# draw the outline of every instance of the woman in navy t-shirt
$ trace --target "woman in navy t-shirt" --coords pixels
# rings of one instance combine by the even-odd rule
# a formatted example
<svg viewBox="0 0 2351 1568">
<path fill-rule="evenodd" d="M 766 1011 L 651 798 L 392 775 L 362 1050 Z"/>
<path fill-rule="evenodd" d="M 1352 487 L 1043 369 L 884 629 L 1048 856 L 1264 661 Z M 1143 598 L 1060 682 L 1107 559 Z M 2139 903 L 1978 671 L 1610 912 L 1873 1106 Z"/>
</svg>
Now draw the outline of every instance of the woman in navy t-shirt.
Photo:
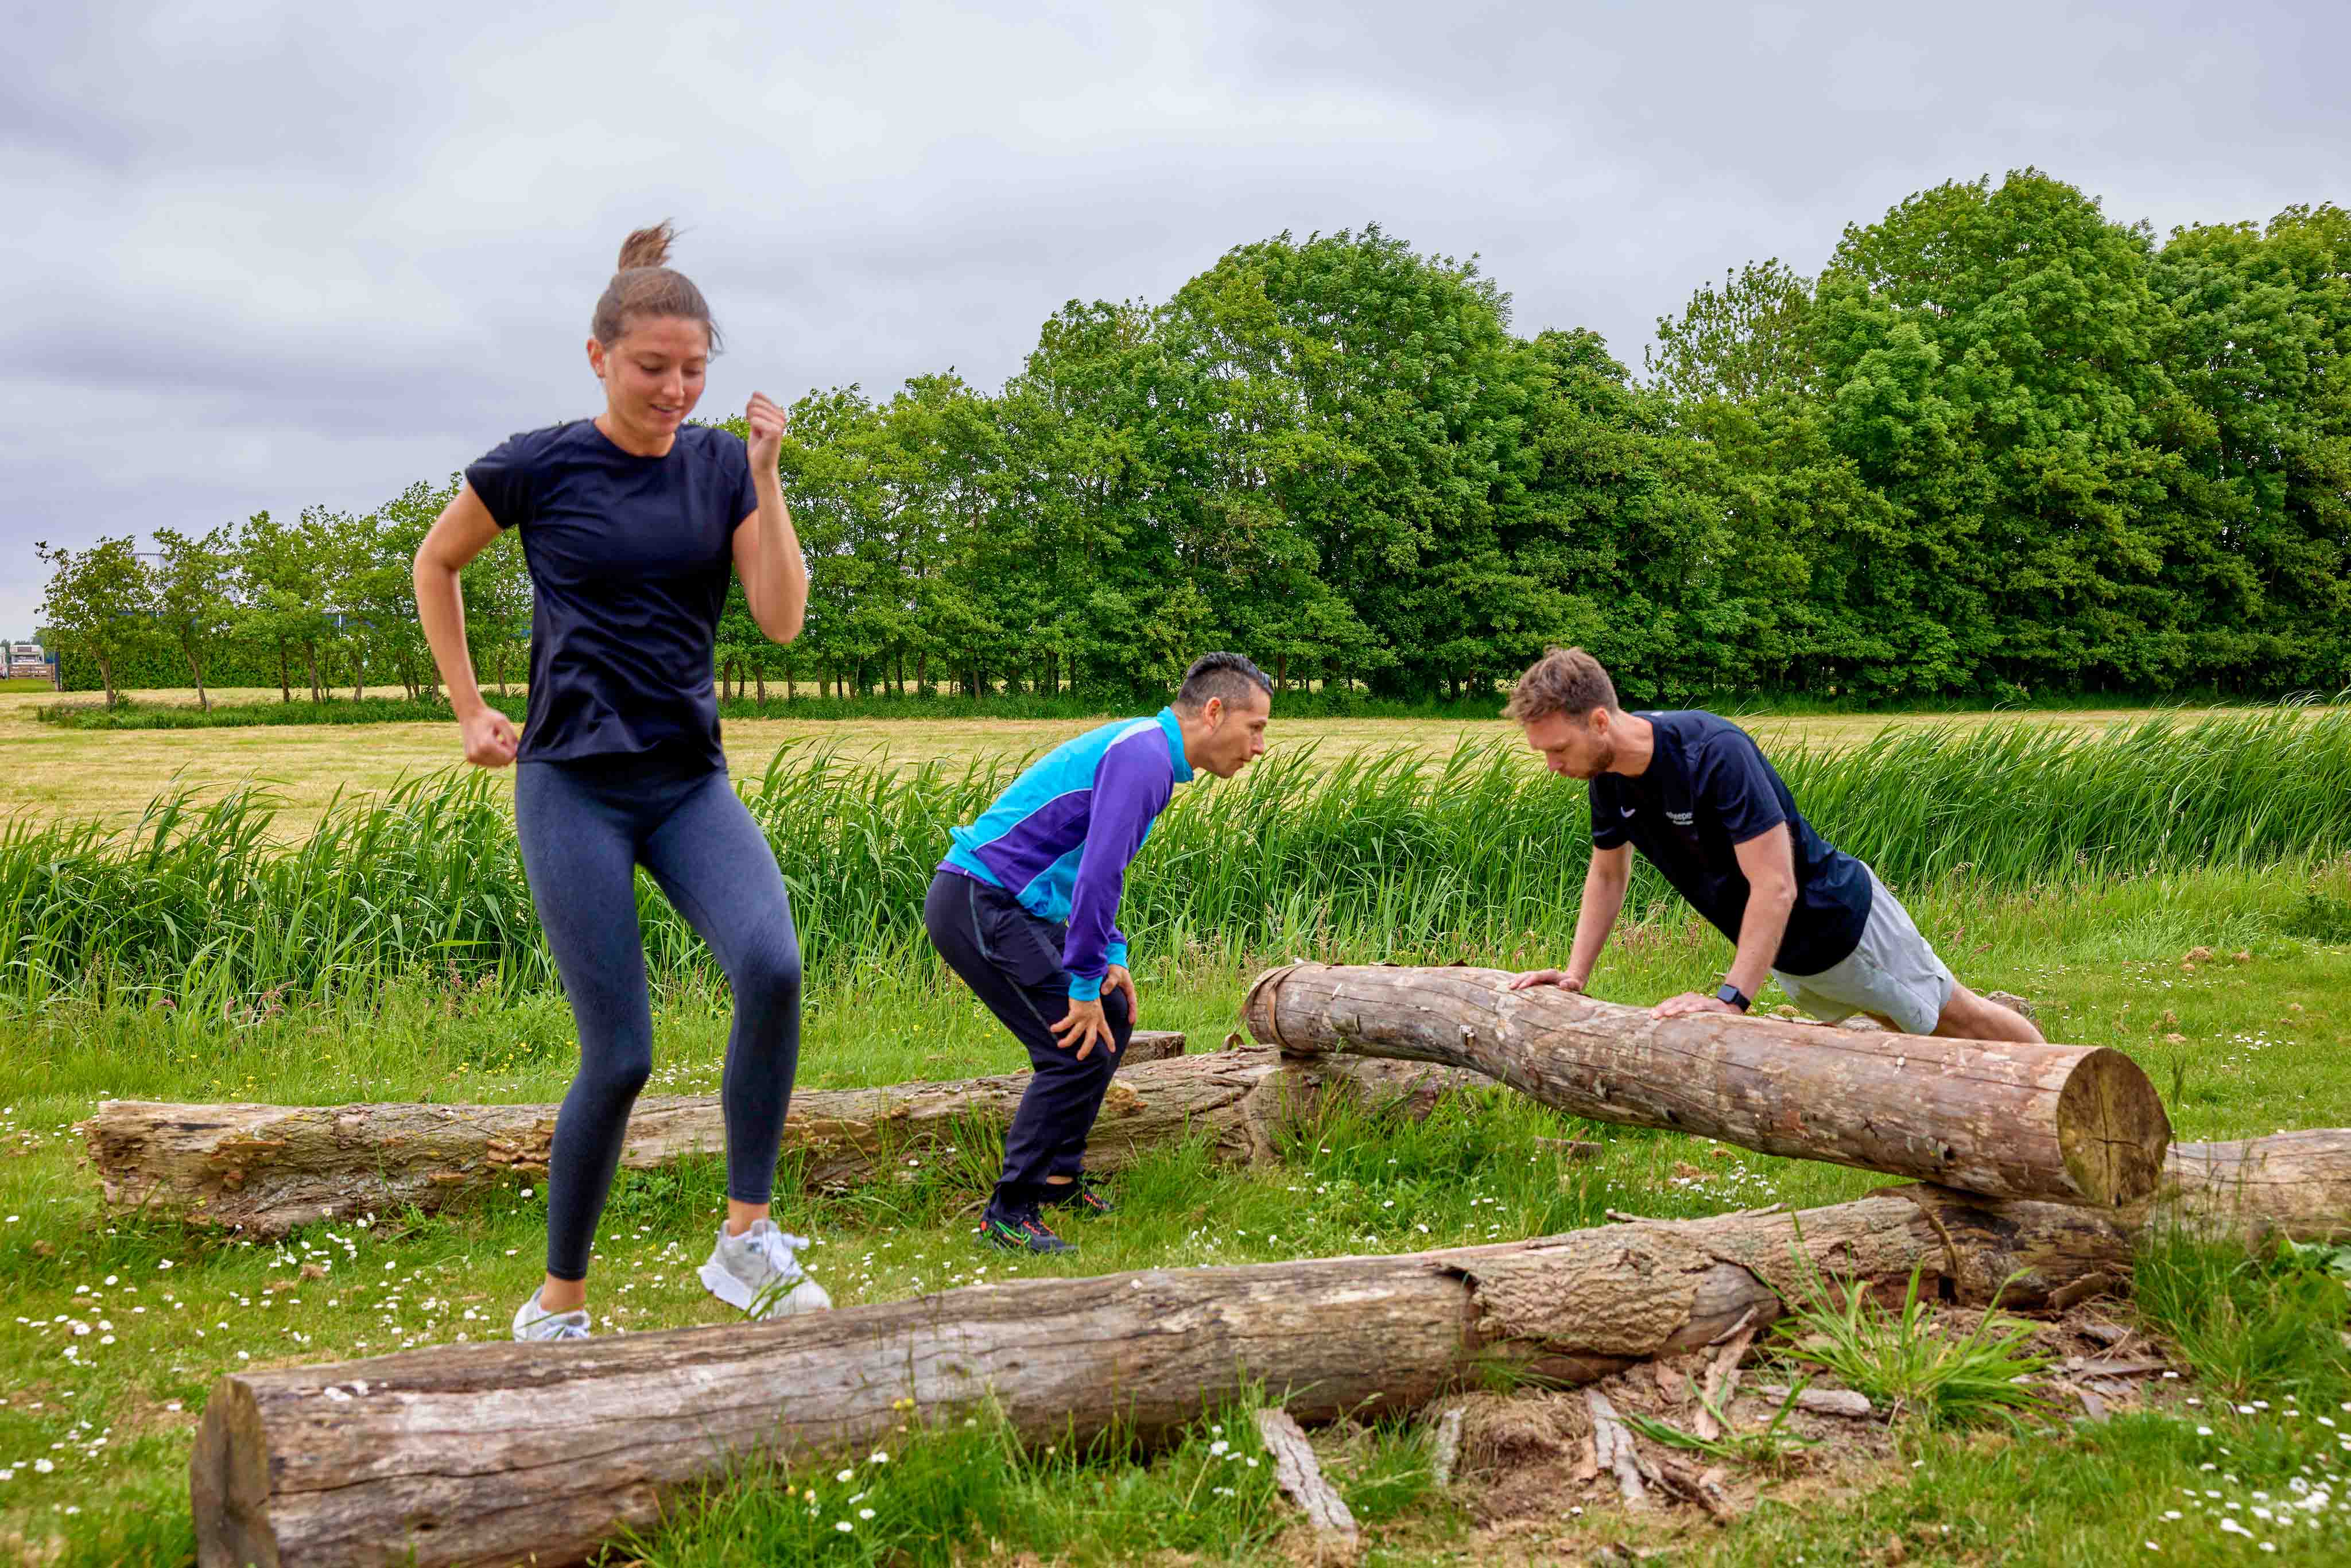
<svg viewBox="0 0 2351 1568">
<path fill-rule="evenodd" d="M 585 1279 L 593 1235 L 617 1166 L 630 1111 L 651 1070 L 652 1022 L 633 876 L 641 864 L 718 956 L 737 1003 L 721 1090 L 727 1145 L 728 1212 L 700 1279 L 719 1298 L 760 1318 L 831 1305 L 796 1258 L 806 1241 L 778 1230 L 768 1212 L 799 1045 L 800 955 L 786 888 L 770 847 L 727 780 L 714 690 L 714 643 L 730 571 L 740 575 L 753 618 L 778 643 L 800 632 L 809 579 L 778 478 L 784 413 L 758 392 L 746 409 L 751 439 L 684 423 L 700 397 L 717 334 L 699 288 L 664 264 L 673 234 L 666 224 L 631 235 L 595 311 L 587 354 L 607 398 L 599 416 L 512 437 L 466 469 L 465 484 L 419 548 L 414 572 L 421 619 L 458 718 L 467 760 L 484 768 L 517 764 L 516 823 L 529 885 L 576 1019 L 582 1061 L 558 1117 L 549 1160 L 547 1279 L 515 1315 L 517 1340 L 585 1338 Z M 507 528 L 517 529 L 535 591 L 528 706 L 522 734 L 482 700 L 466 647 L 459 571 Z"/>
</svg>

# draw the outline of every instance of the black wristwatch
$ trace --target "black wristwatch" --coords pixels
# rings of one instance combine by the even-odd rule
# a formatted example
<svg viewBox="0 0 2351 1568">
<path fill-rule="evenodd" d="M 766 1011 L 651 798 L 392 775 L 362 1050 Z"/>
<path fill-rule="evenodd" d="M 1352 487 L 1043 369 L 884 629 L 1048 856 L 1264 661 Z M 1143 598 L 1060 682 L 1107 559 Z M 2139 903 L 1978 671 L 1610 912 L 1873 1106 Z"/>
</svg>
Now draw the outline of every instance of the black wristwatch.
<svg viewBox="0 0 2351 1568">
<path fill-rule="evenodd" d="M 1716 993 L 1717 999 L 1744 1013 L 1750 1009 L 1753 999 L 1739 990 L 1735 985 L 1726 981 Z"/>
</svg>

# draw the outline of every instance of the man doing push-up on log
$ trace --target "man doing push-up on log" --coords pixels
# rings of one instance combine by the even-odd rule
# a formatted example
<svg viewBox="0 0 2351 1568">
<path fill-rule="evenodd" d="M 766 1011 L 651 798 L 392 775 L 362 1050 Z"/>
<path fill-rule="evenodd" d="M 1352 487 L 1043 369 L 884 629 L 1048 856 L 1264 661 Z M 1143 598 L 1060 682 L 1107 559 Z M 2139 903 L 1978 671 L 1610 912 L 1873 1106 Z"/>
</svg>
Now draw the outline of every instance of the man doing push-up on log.
<svg viewBox="0 0 2351 1568">
<path fill-rule="evenodd" d="M 1745 1013 L 1769 974 L 1802 1010 L 1831 1023 L 1861 1012 L 1896 1031 L 1984 1040 L 2041 1041 L 2030 1020 L 1957 983 L 1902 906 L 1866 864 L 1830 845 L 1801 815 L 1787 787 L 1744 729 L 1706 711 L 1624 712 L 1607 671 L 1583 649 L 1552 650 L 1524 674 L 1505 710 L 1554 772 L 1589 782 L 1593 851 L 1568 967 L 1519 975 L 1512 989 L 1552 984 L 1582 992 L 1621 910 L 1636 846 L 1696 909 L 1736 944 L 1736 956 L 1718 992 L 1674 996 L 1653 1009 L 1662 1019 L 1700 1011 Z"/>
</svg>

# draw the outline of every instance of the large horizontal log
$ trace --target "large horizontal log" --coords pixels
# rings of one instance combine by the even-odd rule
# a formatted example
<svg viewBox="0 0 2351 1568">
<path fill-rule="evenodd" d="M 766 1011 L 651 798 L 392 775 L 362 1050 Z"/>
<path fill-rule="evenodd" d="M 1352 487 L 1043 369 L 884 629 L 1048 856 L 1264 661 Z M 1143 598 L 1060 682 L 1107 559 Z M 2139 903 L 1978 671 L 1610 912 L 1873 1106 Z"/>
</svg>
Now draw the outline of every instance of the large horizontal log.
<svg viewBox="0 0 2351 1568">
<path fill-rule="evenodd" d="M 192 1467 L 204 1564 L 434 1564 L 575 1561 L 623 1524 L 650 1525 L 667 1490 L 718 1474 L 753 1449 L 802 1456 L 891 1439 L 904 1398 L 932 1413 L 991 1396 L 1021 1434 L 1092 1436 L 1122 1416 L 1145 1434 L 1177 1424 L 1262 1378 L 1305 1420 L 1424 1400 L 1491 1360 L 1578 1382 L 1681 1343 L 1698 1343 L 1771 1295 L 1741 1262 L 1721 1260 L 1685 1227 L 1634 1226 L 1462 1252 L 1024 1281 L 749 1327 L 687 1330 L 561 1346 L 463 1345 L 340 1365 L 244 1374 L 222 1379 L 209 1400 Z M 1919 1204 L 1883 1197 L 1805 1216 L 1805 1239 L 1827 1261 L 1897 1273 L 1944 1252 Z M 1782 1216 L 1724 1238 L 1776 1259 L 1796 1233 Z"/>
<path fill-rule="evenodd" d="M 1253 1037 L 1293 1055 L 1350 1054 L 1439 1063 L 1482 1072 L 1549 1105 L 1598 1120 L 1687 1132 L 1775 1155 L 1827 1161 L 1939 1184 L 1990 1197 L 2121 1206 L 2149 1197 L 2161 1179 L 2171 1131 L 2156 1090 L 2131 1058 L 2112 1049 L 1965 1041 L 1887 1033 L 1828 1030 L 1770 1019 L 1702 1013 L 1659 1020 L 1646 1009 L 1612 1004 L 1550 987 L 1511 992 L 1505 971 L 1301 964 L 1269 971 L 1251 987 L 1243 1012 Z"/>
<path fill-rule="evenodd" d="M 105 1103 L 80 1125 L 109 1207 L 263 1236 L 278 1236 L 298 1225 L 411 1205 L 429 1211 L 491 1187 L 544 1176 L 556 1106 L 392 1103 L 321 1107 L 236 1104 L 192 1105 L 117 1101 Z M 1481 1080 L 1419 1065 L 1367 1061 L 1285 1064 L 1273 1051 L 1242 1050 L 1134 1061 L 1114 1078 L 1088 1147 L 1091 1168 L 1113 1171 L 1145 1152 L 1205 1133 L 1222 1159 L 1270 1158 L 1282 1128 L 1340 1096 L 1361 1108 L 1399 1104 L 1420 1115 L 1444 1090 Z M 868 1181 L 1007 1127 L 1030 1077 L 1025 1071 L 971 1080 L 795 1093 L 787 1122 L 782 1159 L 814 1190 Z M 724 1125 L 716 1096 L 642 1098 L 630 1120 L 622 1166 L 642 1171 L 723 1149 Z"/>
<path fill-rule="evenodd" d="M 2164 1212 L 2176 1217 L 2190 1229 L 2257 1242 L 2277 1237 L 2300 1241 L 2335 1240 L 2351 1233 L 2351 1129 L 2311 1129 L 2241 1142 L 2174 1144 L 2168 1157 Z"/>
<path fill-rule="evenodd" d="M 928 1416 L 989 1397 L 1026 1437 L 1089 1437 L 1122 1421 L 1146 1436 L 1177 1426 L 1261 1383 L 1303 1421 L 1409 1406 L 1501 1367 L 1574 1382 L 1710 1343 L 1744 1322 L 1769 1322 L 1806 1291 L 1809 1271 L 1896 1290 L 1917 1270 L 1936 1294 L 2028 1308 L 2125 1270 L 2149 1211 L 2128 1214 L 1914 1186 L 1804 1212 L 1618 1225 L 1532 1241 L 1431 1252 L 1007 1282 L 761 1324 L 690 1329 L 560 1345 L 473 1344 L 414 1351 L 372 1360 L 225 1375 L 208 1400 L 191 1467 L 204 1568 L 573 1563 L 625 1526 L 649 1527 L 677 1488 L 723 1476 L 756 1451 L 803 1458 L 894 1441 L 912 1407 Z M 2217 1187 L 2187 1183 L 2171 1201 L 2209 1228 L 2252 1237 L 2266 1227 L 2244 1186 L 2216 1207 Z M 2351 1221 L 2351 1183 L 2338 1171 L 2320 1197 L 2297 1197 L 2294 1213 Z M 2214 1158 L 2260 1167 L 2264 1150 L 2222 1146 Z"/>
</svg>

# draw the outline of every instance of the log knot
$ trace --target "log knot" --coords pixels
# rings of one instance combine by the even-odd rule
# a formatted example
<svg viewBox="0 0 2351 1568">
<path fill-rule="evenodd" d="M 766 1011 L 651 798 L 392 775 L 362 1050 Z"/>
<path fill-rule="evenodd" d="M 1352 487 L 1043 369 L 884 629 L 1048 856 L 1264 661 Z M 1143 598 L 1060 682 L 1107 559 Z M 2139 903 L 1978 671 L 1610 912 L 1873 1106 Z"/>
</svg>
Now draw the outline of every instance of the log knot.
<svg viewBox="0 0 2351 1568">
<path fill-rule="evenodd" d="M 1557 1247 L 1454 1266 L 1471 1289 L 1478 1333 L 1484 1342 L 1518 1341 L 1557 1353 L 1644 1357 L 1657 1354 L 1690 1319 L 1701 1280 L 1717 1261 L 1708 1249 L 1672 1231 L 1642 1225 L 1598 1233 L 1577 1233 Z"/>
</svg>

